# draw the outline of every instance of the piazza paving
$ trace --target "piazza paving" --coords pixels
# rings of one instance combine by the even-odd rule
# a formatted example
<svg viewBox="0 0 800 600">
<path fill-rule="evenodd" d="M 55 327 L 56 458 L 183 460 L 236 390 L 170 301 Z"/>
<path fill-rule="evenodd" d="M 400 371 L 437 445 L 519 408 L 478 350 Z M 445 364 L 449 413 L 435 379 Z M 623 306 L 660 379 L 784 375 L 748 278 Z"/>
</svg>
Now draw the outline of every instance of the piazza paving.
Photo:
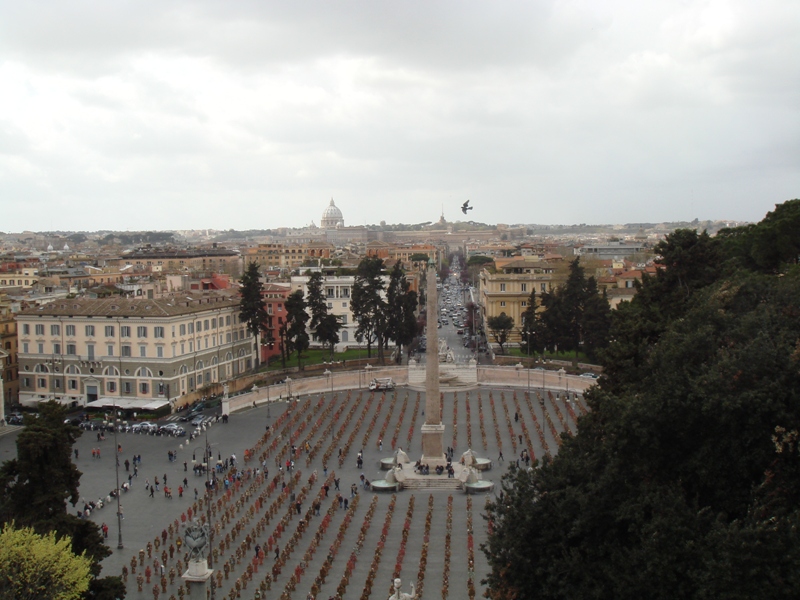
<svg viewBox="0 0 800 600">
<path fill-rule="evenodd" d="M 105 500 L 115 486 L 114 443 L 121 445 L 119 475 L 121 484 L 131 479 L 131 490 L 122 493 L 122 550 L 117 548 L 119 537 L 115 502 L 93 511 L 89 518 L 108 527 L 108 544 L 113 553 L 103 562 L 103 575 L 125 574 L 129 598 L 184 598 L 181 574 L 186 568 L 186 547 L 178 548 L 183 524 L 191 516 L 205 518 L 209 508 L 204 501 L 206 476 L 193 473 L 193 456 L 201 460 L 207 442 L 215 461 L 230 462 L 216 477 L 231 476 L 227 487 L 220 482 L 211 500 L 216 598 L 242 597 L 289 598 L 387 598 L 394 578 L 400 576 L 404 593 L 415 583 L 418 598 L 473 598 L 483 594 L 488 565 L 479 545 L 486 540 L 487 525 L 482 516 L 486 495 L 469 495 L 453 490 L 403 490 L 397 493 L 377 493 L 365 488 L 362 481 L 384 478 L 379 462 L 401 447 L 415 461 L 420 455 L 425 394 L 405 387 L 384 393 L 355 390 L 305 396 L 291 402 L 276 401 L 231 414 L 227 423 L 216 422 L 193 440 L 125 432 L 98 442 L 96 432 L 86 431 L 76 443 L 78 466 L 82 472 L 79 511 L 85 502 Z M 532 459 L 557 452 L 561 431 L 576 431 L 576 418 L 587 411 L 582 398 L 540 390 L 479 388 L 468 391 L 446 391 L 442 396 L 442 420 L 445 425 L 444 444 L 453 448 L 455 462 L 469 447 L 479 456 L 493 460 L 494 469 L 482 472 L 482 478 L 494 482 L 497 494 L 502 472 L 526 450 Z M 13 457 L 15 435 L 0 436 L 0 460 Z M 161 487 L 151 498 L 144 481 L 153 484 L 157 477 Z M 142 455 L 137 477 L 133 476 L 132 456 Z M 294 472 L 284 467 L 295 445 Z M 150 583 L 136 582 L 149 566 Z M 172 490 L 171 498 L 164 496 L 164 483 Z M 361 470 L 356 464 L 359 452 L 364 456 Z M 92 458 L 94 448 L 100 448 L 100 458 Z M 187 481 L 182 497 L 177 490 Z"/>
</svg>

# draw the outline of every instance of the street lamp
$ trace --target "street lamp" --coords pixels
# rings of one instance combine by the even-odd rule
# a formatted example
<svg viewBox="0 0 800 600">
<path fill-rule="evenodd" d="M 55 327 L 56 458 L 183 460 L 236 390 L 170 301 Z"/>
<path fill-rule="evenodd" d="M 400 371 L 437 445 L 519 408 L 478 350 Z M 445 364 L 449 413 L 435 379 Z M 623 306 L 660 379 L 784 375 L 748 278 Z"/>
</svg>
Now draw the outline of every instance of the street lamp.
<svg viewBox="0 0 800 600">
<path fill-rule="evenodd" d="M 114 405 L 114 422 L 113 420 L 114 436 L 115 464 L 116 490 L 117 511 L 118 529 L 118 544 L 117 548 L 121 550 L 124 548 L 123 544 L 121 526 L 122 518 L 122 514 L 120 502 L 120 497 L 121 493 L 119 481 L 119 446 L 117 440 L 117 431 L 119 427 L 120 420 L 118 418 L 116 403 Z"/>
</svg>

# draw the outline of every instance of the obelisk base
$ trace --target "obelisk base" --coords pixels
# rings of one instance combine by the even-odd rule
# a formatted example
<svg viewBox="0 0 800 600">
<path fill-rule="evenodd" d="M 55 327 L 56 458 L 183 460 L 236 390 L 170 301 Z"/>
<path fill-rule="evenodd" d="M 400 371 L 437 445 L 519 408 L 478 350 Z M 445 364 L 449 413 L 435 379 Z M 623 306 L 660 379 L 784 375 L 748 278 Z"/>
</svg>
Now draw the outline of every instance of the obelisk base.
<svg viewBox="0 0 800 600">
<path fill-rule="evenodd" d="M 422 447 L 423 451 L 422 455 L 421 462 L 430 466 L 443 465 L 447 465 L 447 460 L 444 452 L 443 441 L 443 435 L 446 428 L 443 424 L 427 424 L 422 425 L 421 429 L 422 439 Z"/>
<path fill-rule="evenodd" d="M 205 600 L 209 591 L 210 579 L 214 571 L 208 568 L 206 560 L 202 560 L 193 560 L 189 562 L 187 571 L 182 575 L 189 593 L 189 597 L 198 599 Z"/>
</svg>

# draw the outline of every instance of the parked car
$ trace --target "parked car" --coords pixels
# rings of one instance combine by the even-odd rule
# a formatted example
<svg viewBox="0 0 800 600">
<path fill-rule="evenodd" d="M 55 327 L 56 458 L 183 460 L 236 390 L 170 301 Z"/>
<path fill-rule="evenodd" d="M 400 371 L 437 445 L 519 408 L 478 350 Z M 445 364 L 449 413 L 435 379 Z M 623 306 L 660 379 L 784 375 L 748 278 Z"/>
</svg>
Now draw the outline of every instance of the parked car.
<svg viewBox="0 0 800 600">
<path fill-rule="evenodd" d="M 156 424 L 148 422 L 141 422 L 133 425 L 131 429 L 133 433 L 155 433 L 158 431 L 158 427 Z"/>
<path fill-rule="evenodd" d="M 395 384 L 391 378 L 376 378 L 371 381 L 369 385 L 369 390 L 391 390 L 395 388 Z"/>
<path fill-rule="evenodd" d="M 596 379 L 598 379 L 599 376 L 597 374 L 593 373 L 584 373 L 580 374 L 580 377 Z"/>
<path fill-rule="evenodd" d="M 174 437 L 181 437 L 186 435 L 186 431 L 181 427 L 174 423 L 168 423 L 168 424 L 161 426 L 158 431 L 162 435 L 170 435 Z"/>
<path fill-rule="evenodd" d="M 7 424 L 12 425 L 23 425 L 23 415 L 19 413 L 12 413 L 6 417 Z"/>
</svg>

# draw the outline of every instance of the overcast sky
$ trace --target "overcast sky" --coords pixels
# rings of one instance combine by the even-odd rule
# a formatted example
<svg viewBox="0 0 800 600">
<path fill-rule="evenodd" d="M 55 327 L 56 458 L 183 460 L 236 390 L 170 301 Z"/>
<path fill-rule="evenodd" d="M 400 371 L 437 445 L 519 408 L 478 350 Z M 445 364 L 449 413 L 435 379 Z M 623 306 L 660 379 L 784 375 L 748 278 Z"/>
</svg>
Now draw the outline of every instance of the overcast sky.
<svg viewBox="0 0 800 600">
<path fill-rule="evenodd" d="M 299 227 L 316 222 L 332 197 L 343 212 L 346 225 L 427 221 L 469 219 L 492 223 L 604 223 L 704 219 L 758 220 L 777 203 L 800 196 L 800 4 L 799 0 L 659 1 L 351 1 L 38 1 L 0 0 L 0 231 Z M 476 208 L 465 218 L 458 208 L 468 198 Z"/>
</svg>

